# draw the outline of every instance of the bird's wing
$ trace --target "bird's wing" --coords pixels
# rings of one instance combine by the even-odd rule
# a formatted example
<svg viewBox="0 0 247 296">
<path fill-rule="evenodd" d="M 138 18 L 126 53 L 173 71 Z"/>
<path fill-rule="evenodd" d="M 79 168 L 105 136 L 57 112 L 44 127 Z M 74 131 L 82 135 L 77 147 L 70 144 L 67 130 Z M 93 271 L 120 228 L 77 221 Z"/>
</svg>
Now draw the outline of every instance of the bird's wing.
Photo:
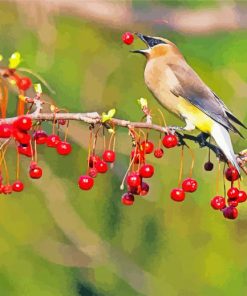
<svg viewBox="0 0 247 296">
<path fill-rule="evenodd" d="M 227 116 L 230 120 L 245 128 L 246 130 L 247 128 L 237 117 L 236 119 L 236 117 L 228 108 L 222 100 L 211 90 L 211 91 L 220 104 L 224 109 Z"/>
<path fill-rule="evenodd" d="M 183 97 L 184 99 L 188 100 L 191 104 L 195 106 L 214 120 L 219 123 L 226 128 L 241 135 L 239 131 L 232 125 L 226 113 L 227 111 L 231 113 L 225 106 L 223 102 L 217 97 L 215 95 L 205 84 L 196 73 L 189 65 L 184 62 L 180 64 L 169 64 L 168 66 L 170 67 L 177 79 L 178 83 L 171 91 L 174 95 Z"/>
</svg>

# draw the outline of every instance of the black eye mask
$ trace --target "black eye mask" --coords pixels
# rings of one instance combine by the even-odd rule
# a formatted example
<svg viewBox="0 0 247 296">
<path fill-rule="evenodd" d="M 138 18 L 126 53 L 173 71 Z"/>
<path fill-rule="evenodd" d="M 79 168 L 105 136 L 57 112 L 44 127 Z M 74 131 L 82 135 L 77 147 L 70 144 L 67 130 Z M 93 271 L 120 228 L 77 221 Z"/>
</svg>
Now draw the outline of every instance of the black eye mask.
<svg viewBox="0 0 247 296">
<path fill-rule="evenodd" d="M 165 44 L 167 43 L 162 40 L 146 36 L 143 36 L 145 40 L 149 46 L 150 47 L 152 48 L 153 47 L 156 45 L 161 44 Z"/>
</svg>

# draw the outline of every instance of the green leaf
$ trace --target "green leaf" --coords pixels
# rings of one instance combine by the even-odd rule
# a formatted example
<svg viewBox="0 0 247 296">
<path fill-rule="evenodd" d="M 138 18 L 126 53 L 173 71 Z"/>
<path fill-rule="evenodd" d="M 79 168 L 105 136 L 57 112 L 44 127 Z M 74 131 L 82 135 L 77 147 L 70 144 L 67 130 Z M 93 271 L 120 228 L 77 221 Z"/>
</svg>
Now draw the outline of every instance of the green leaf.
<svg viewBox="0 0 247 296">
<path fill-rule="evenodd" d="M 102 116 L 101 120 L 103 123 L 109 120 L 115 115 L 116 111 L 116 109 L 113 109 L 109 110 L 107 114 L 104 112 L 103 111 Z"/>
<path fill-rule="evenodd" d="M 141 105 L 142 110 L 143 108 L 147 108 L 148 104 L 146 99 L 145 98 L 141 98 L 137 100 L 139 105 Z"/>
<path fill-rule="evenodd" d="M 34 86 L 35 92 L 41 94 L 42 93 L 42 89 L 41 84 L 37 83 L 39 84 L 34 84 Z"/>
<path fill-rule="evenodd" d="M 108 116 L 111 118 L 115 115 L 116 111 L 116 109 L 112 109 L 108 111 Z"/>
<path fill-rule="evenodd" d="M 14 52 L 9 59 L 9 67 L 10 69 L 14 69 L 17 68 L 19 64 L 20 64 L 22 60 L 21 58 L 21 54 L 18 52 Z"/>
</svg>

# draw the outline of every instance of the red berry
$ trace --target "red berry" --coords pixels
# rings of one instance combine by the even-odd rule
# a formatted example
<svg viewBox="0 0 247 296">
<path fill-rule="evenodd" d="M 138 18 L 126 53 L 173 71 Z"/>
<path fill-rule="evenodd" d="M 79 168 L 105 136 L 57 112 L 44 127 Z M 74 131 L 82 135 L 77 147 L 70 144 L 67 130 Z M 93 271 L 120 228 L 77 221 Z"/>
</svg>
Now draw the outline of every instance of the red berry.
<svg viewBox="0 0 247 296">
<path fill-rule="evenodd" d="M 140 185 L 141 183 L 141 179 L 139 175 L 140 174 L 134 173 L 130 173 L 127 178 L 127 184 L 131 187 L 136 187 Z"/>
<path fill-rule="evenodd" d="M 19 78 L 17 81 L 17 86 L 20 90 L 24 90 L 25 91 L 31 87 L 32 83 L 32 81 L 27 77 L 21 77 L 23 78 Z"/>
<path fill-rule="evenodd" d="M 23 191 L 24 187 L 24 184 L 20 181 L 15 181 L 12 185 L 12 187 L 13 191 L 18 192 L 19 192 Z"/>
<path fill-rule="evenodd" d="M 191 178 L 188 178 L 184 180 L 182 184 L 182 187 L 185 192 L 195 192 L 197 190 L 198 184 L 196 180 Z"/>
<path fill-rule="evenodd" d="M 18 117 L 13 123 L 13 126 L 18 129 L 23 131 L 27 131 L 31 129 L 32 125 L 32 121 L 30 117 L 26 116 L 20 116 L 22 117 Z"/>
<path fill-rule="evenodd" d="M 238 211 L 237 208 L 230 206 L 222 210 L 223 212 L 224 217 L 228 219 L 236 219 L 238 215 Z"/>
<path fill-rule="evenodd" d="M 235 187 L 231 187 L 227 192 L 227 196 L 231 199 L 239 197 L 238 196 L 239 190 Z"/>
<path fill-rule="evenodd" d="M 4 186 L 2 183 L 0 186 L 0 194 L 4 193 L 3 192 Z"/>
<path fill-rule="evenodd" d="M 96 170 L 100 173 L 103 173 L 107 172 L 108 168 L 108 167 L 107 163 L 101 160 L 99 162 L 98 160 L 95 164 L 95 166 Z"/>
<path fill-rule="evenodd" d="M 152 165 L 146 164 L 142 166 L 139 171 L 140 176 L 144 178 L 151 178 L 153 176 L 154 172 L 154 167 Z"/>
<path fill-rule="evenodd" d="M 48 136 L 46 140 L 46 143 L 48 147 L 56 148 L 59 143 L 61 140 L 59 136 L 55 134 L 52 134 Z"/>
<path fill-rule="evenodd" d="M 239 203 L 244 202 L 247 200 L 247 193 L 244 191 L 239 190 L 238 195 L 238 201 Z"/>
<path fill-rule="evenodd" d="M 2 193 L 5 194 L 11 194 L 12 192 L 12 186 L 8 184 L 9 185 L 3 185 L 2 189 Z"/>
<path fill-rule="evenodd" d="M 211 204 L 212 208 L 216 210 L 220 210 L 226 207 L 226 202 L 224 197 L 220 196 L 216 196 L 211 200 Z"/>
<path fill-rule="evenodd" d="M 212 162 L 209 161 L 204 164 L 204 169 L 207 171 L 212 171 L 214 166 Z"/>
<path fill-rule="evenodd" d="M 148 141 L 143 141 L 141 144 L 142 150 L 143 148 L 144 153 L 149 154 L 153 152 L 154 146 L 152 142 L 147 140 Z"/>
<path fill-rule="evenodd" d="M 0 138 L 9 138 L 11 136 L 13 127 L 11 126 L 13 125 L 8 124 L 4 124 L 4 123 L 0 125 Z"/>
<path fill-rule="evenodd" d="M 227 202 L 229 206 L 237 207 L 238 205 L 238 199 L 236 198 L 229 198 L 228 197 Z"/>
<path fill-rule="evenodd" d="M 139 195 L 139 192 L 141 185 L 135 186 L 136 187 L 130 186 L 128 184 L 127 189 L 128 187 L 128 192 L 129 192 L 135 195 Z"/>
<path fill-rule="evenodd" d="M 237 180 L 239 178 L 239 174 L 236 168 L 234 167 L 229 167 L 225 172 L 225 176 L 227 180 L 232 182 L 233 181 Z"/>
<path fill-rule="evenodd" d="M 19 154 L 20 154 L 24 155 L 28 157 L 32 157 L 33 152 L 31 148 L 30 144 L 25 145 L 19 144 L 21 145 L 18 145 L 17 149 Z"/>
<path fill-rule="evenodd" d="M 125 32 L 122 36 L 122 40 L 125 44 L 129 45 L 133 43 L 134 39 L 134 35 L 130 32 Z"/>
<path fill-rule="evenodd" d="M 184 190 L 179 188 L 177 188 L 173 189 L 170 193 L 170 197 L 175 201 L 180 202 L 184 200 L 185 198 L 185 194 Z"/>
<path fill-rule="evenodd" d="M 125 193 L 124 195 L 123 193 L 121 200 L 123 204 L 128 206 L 133 205 L 134 201 L 134 195 L 130 193 Z"/>
<path fill-rule="evenodd" d="M 64 141 L 60 141 L 62 142 L 59 142 L 56 148 L 58 153 L 58 154 L 63 155 L 67 155 L 71 153 L 72 149 L 72 147 L 70 143 Z"/>
<path fill-rule="evenodd" d="M 143 151 L 140 151 L 139 149 L 135 149 L 131 151 L 131 161 L 134 157 L 134 163 L 136 164 L 143 163 L 145 159 L 145 157 Z"/>
<path fill-rule="evenodd" d="M 145 182 L 141 182 L 141 184 L 137 186 L 133 187 L 128 185 L 128 192 L 133 193 L 131 194 L 143 196 L 148 194 L 149 190 L 149 185 Z"/>
<path fill-rule="evenodd" d="M 96 178 L 98 173 L 98 172 L 96 168 L 90 168 L 88 172 L 88 175 L 93 178 Z"/>
<path fill-rule="evenodd" d="M 33 139 L 35 140 L 37 144 L 45 144 L 48 136 L 46 132 L 42 130 L 37 130 L 33 135 Z"/>
<path fill-rule="evenodd" d="M 30 144 L 31 138 L 31 137 L 28 133 L 24 132 L 21 131 L 21 130 L 14 128 L 12 134 L 16 141 L 17 141 L 22 144 Z"/>
<path fill-rule="evenodd" d="M 91 168 L 94 167 L 95 163 L 99 161 L 101 161 L 100 157 L 96 155 L 91 155 L 89 159 L 89 165 Z"/>
<path fill-rule="evenodd" d="M 149 190 L 149 186 L 146 182 L 142 182 L 140 187 L 139 194 L 140 196 L 144 196 L 148 194 Z"/>
<path fill-rule="evenodd" d="M 30 169 L 33 169 L 37 167 L 37 162 L 33 161 L 31 161 L 30 164 Z"/>
<path fill-rule="evenodd" d="M 115 152 L 112 150 L 105 150 L 102 157 L 105 162 L 113 163 L 115 160 Z"/>
<path fill-rule="evenodd" d="M 154 156 L 157 158 L 162 158 L 162 157 L 164 153 L 163 149 L 155 149 L 154 152 Z"/>
<path fill-rule="evenodd" d="M 59 125 L 65 125 L 66 124 L 66 120 L 64 119 L 59 119 L 58 122 Z"/>
<path fill-rule="evenodd" d="M 177 135 L 170 134 L 168 134 L 164 136 L 162 141 L 163 145 L 167 148 L 172 148 L 178 145 L 178 140 L 176 136 Z"/>
<path fill-rule="evenodd" d="M 91 177 L 87 175 L 83 175 L 79 177 L 78 184 L 80 188 L 80 189 L 85 190 L 89 190 L 93 187 L 94 183 L 94 179 Z"/>
<path fill-rule="evenodd" d="M 42 169 L 40 167 L 36 166 L 37 167 L 30 168 L 29 173 L 30 177 L 34 179 L 38 179 L 42 177 Z"/>
</svg>

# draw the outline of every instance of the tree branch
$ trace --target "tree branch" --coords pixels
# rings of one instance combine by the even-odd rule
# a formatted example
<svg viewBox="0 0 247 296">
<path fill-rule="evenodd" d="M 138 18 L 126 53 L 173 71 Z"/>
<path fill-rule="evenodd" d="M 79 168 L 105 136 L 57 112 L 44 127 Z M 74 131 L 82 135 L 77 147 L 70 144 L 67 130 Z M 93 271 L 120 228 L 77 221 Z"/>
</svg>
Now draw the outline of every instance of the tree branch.
<svg viewBox="0 0 247 296">
<path fill-rule="evenodd" d="M 34 113 L 28 115 L 31 119 L 37 121 L 51 121 L 63 119 L 66 120 L 70 120 L 81 121 L 91 125 L 102 124 L 107 128 L 111 128 L 117 126 L 127 128 L 137 128 L 153 130 L 158 132 L 165 133 L 169 132 L 170 128 L 162 126 L 148 122 L 133 122 L 126 120 L 121 119 L 113 118 L 105 123 L 101 123 L 101 116 L 97 112 L 77 113 L 40 113 L 35 111 Z M 201 147 L 208 147 L 221 161 L 228 162 L 224 155 L 220 148 L 213 144 L 207 141 L 208 135 L 202 133 L 197 136 L 192 135 L 178 132 L 175 132 L 178 137 L 180 145 L 187 145 L 185 141 L 187 140 L 192 141 L 196 143 Z M 236 155 L 237 160 L 240 166 L 247 175 L 247 169 L 245 166 L 247 162 L 247 148 Z M 10 117 L 12 118 L 1 119 L 0 123 L 13 123 L 17 117 Z"/>
</svg>

